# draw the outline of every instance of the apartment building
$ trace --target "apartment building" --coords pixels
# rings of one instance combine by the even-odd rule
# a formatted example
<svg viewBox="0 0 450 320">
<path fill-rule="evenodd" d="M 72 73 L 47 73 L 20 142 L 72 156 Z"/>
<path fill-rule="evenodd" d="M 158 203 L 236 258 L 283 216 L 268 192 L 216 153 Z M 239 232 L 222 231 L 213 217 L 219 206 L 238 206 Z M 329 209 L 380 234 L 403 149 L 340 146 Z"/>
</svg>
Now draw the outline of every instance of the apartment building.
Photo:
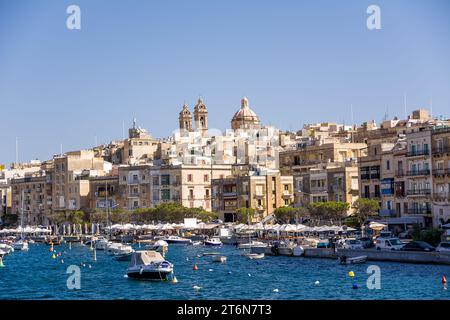
<svg viewBox="0 0 450 320">
<path fill-rule="evenodd" d="M 435 128 L 432 133 L 432 169 L 433 183 L 432 187 L 433 197 L 433 222 L 434 226 L 438 226 L 440 224 L 445 224 L 450 218 L 450 127 L 442 127 L 440 128 Z"/>
<path fill-rule="evenodd" d="M 51 212 L 52 206 L 52 183 L 51 174 L 47 174 L 45 170 L 39 172 L 26 174 L 25 177 L 13 179 L 11 180 L 12 196 L 12 206 L 11 213 L 18 215 L 18 222 L 21 223 L 22 215 L 23 212 L 23 225 L 48 225 L 48 217 Z"/>
<path fill-rule="evenodd" d="M 257 168 L 253 168 L 245 166 L 234 166 L 232 175 L 222 179 L 217 179 L 213 180 L 213 211 L 219 213 L 219 218 L 226 222 L 231 222 L 235 221 L 235 214 L 236 210 L 242 207 L 255 209 L 254 222 L 260 221 L 267 216 L 273 213 L 279 207 L 292 205 L 294 200 L 293 176 L 282 176 L 278 170 L 274 170 Z"/>
<path fill-rule="evenodd" d="M 303 146 L 294 150 L 288 150 L 280 153 L 280 170 L 282 174 L 292 175 L 294 180 L 294 205 L 301 207 L 315 202 L 332 201 L 340 201 L 347 202 L 350 207 L 348 214 L 352 212 L 352 205 L 359 195 L 358 174 L 358 168 L 356 160 L 367 153 L 367 145 L 363 143 L 336 142 L 319 145 L 309 145 Z"/>
<path fill-rule="evenodd" d="M 167 202 L 176 202 L 188 208 L 202 208 L 211 212 L 211 179 L 219 179 L 231 174 L 231 165 L 180 164 L 178 165 L 168 165 L 152 166 L 148 165 L 132 166 L 123 166 L 119 167 L 119 186 L 120 200 L 118 200 L 119 206 L 126 209 L 131 210 L 148 207 L 153 207 L 159 204 Z"/>
<path fill-rule="evenodd" d="M 432 130 L 428 128 L 424 128 L 407 134 L 406 175 L 406 197 L 408 205 L 408 216 L 420 216 L 424 218 L 424 224 L 429 227 L 432 223 L 432 173 L 431 168 L 432 164 L 431 149 L 431 138 Z"/>
<path fill-rule="evenodd" d="M 94 151 L 90 150 L 81 150 L 79 151 L 68 152 L 61 156 L 55 156 L 53 160 L 54 164 L 52 184 L 52 189 L 53 199 L 52 208 L 53 212 L 71 210 L 89 210 L 90 202 L 90 178 L 97 176 L 101 176 L 105 175 L 112 170 L 112 165 L 104 160 L 100 157 L 95 157 Z"/>
<path fill-rule="evenodd" d="M 89 196 L 90 204 L 89 206 L 91 210 L 105 210 L 109 208 L 111 210 L 118 208 L 120 204 L 121 197 L 119 191 L 119 175 L 107 175 L 105 176 L 90 177 L 89 181 L 90 185 L 89 190 Z"/>
</svg>

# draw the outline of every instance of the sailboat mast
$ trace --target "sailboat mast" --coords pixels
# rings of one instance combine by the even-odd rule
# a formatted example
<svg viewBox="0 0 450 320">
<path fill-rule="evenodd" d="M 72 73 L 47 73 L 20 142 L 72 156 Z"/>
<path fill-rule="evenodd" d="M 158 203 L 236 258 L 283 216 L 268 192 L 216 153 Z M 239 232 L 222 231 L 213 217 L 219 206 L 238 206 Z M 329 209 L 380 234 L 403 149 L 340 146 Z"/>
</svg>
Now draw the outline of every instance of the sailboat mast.
<svg viewBox="0 0 450 320">
<path fill-rule="evenodd" d="M 24 206 L 24 195 L 25 193 L 23 189 L 22 191 L 21 208 L 21 239 L 23 239 L 23 222 Z"/>
</svg>

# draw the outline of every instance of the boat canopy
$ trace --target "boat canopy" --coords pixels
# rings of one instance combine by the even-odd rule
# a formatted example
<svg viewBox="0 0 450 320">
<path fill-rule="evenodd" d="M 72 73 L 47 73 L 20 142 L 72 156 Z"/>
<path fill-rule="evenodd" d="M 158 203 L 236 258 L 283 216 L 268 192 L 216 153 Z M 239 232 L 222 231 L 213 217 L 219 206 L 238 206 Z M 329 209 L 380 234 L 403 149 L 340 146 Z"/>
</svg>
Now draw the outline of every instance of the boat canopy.
<svg viewBox="0 0 450 320">
<path fill-rule="evenodd" d="M 157 263 L 165 261 L 161 254 L 155 251 L 143 250 L 141 251 L 137 251 L 133 253 L 129 267 L 130 266 L 131 267 L 139 265 L 148 265 L 153 263 Z"/>
</svg>

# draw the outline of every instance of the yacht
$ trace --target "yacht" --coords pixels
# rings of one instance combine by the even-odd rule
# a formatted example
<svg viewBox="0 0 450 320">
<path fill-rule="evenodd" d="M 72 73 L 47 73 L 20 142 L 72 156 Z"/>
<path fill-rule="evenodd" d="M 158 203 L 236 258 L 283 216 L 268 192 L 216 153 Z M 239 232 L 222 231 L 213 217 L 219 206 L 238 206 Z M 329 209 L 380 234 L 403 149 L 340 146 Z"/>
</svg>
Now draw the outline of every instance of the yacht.
<svg viewBox="0 0 450 320">
<path fill-rule="evenodd" d="M 204 241 L 204 244 L 207 246 L 221 246 L 222 244 L 221 240 L 217 237 L 213 237 L 213 238 L 208 239 Z"/>
<path fill-rule="evenodd" d="M 173 264 L 165 260 L 159 252 L 153 251 L 146 250 L 142 251 L 137 251 L 132 254 L 131 261 L 127 270 L 127 274 L 128 278 L 136 279 L 155 280 L 159 280 L 163 281 L 168 279 L 170 275 L 173 276 Z"/>
<path fill-rule="evenodd" d="M 164 240 L 170 244 L 190 244 L 192 241 L 190 239 L 184 238 L 177 236 L 170 236 L 163 239 Z"/>
</svg>

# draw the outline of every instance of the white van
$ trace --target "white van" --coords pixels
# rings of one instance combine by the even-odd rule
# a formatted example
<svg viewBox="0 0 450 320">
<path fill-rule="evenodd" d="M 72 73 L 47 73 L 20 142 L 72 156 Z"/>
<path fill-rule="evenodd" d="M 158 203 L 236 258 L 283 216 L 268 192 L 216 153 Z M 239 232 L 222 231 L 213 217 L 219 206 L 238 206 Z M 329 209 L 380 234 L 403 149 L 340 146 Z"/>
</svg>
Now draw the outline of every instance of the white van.
<svg viewBox="0 0 450 320">
<path fill-rule="evenodd" d="M 384 238 L 380 237 L 375 240 L 375 248 L 378 250 L 400 250 L 405 244 L 401 242 L 399 238 L 392 237 L 388 238 Z"/>
</svg>

